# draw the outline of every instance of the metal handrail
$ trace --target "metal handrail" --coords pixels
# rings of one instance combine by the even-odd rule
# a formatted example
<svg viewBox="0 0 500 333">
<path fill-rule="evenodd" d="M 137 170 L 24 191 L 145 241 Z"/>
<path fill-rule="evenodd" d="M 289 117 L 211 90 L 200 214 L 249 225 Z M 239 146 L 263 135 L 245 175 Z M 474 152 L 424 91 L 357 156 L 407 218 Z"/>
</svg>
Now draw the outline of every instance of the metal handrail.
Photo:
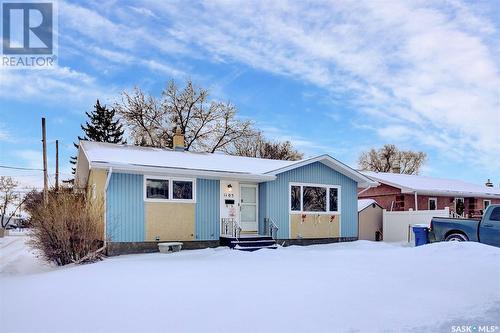
<svg viewBox="0 0 500 333">
<path fill-rule="evenodd" d="M 265 225 L 265 230 L 266 234 L 270 236 L 274 239 L 276 239 L 277 235 L 277 232 L 279 228 L 272 218 L 266 218 L 264 219 Z"/>
<path fill-rule="evenodd" d="M 240 237 L 241 231 L 242 229 L 237 220 L 238 219 L 232 218 L 222 218 L 221 221 L 220 231 L 222 236 L 228 236 L 238 238 Z"/>
</svg>

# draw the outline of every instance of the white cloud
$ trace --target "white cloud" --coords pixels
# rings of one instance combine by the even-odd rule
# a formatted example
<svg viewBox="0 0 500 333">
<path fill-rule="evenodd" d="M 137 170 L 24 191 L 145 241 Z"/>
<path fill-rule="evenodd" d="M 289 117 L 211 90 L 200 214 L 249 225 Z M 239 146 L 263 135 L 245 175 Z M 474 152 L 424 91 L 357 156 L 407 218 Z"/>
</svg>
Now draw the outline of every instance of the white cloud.
<svg viewBox="0 0 500 333">
<path fill-rule="evenodd" d="M 134 6 L 119 7 L 114 3 L 88 3 L 89 8 L 64 2 L 60 4 L 60 34 L 66 34 L 84 60 L 99 58 L 107 67 L 112 63 L 123 67 L 136 65 L 177 78 L 188 76 L 189 70 L 179 65 L 179 58 L 200 59 L 229 64 L 243 63 L 256 69 L 288 77 L 323 88 L 334 103 L 350 103 L 349 110 L 356 109 L 360 111 L 353 121 L 358 126 L 365 126 L 381 139 L 409 144 L 416 142 L 457 159 L 464 159 L 494 170 L 500 170 L 500 151 L 497 147 L 500 124 L 500 35 L 498 22 L 490 12 L 493 5 L 485 2 L 473 7 L 461 1 L 452 0 L 444 3 L 429 3 L 425 1 L 357 2 L 310 3 L 295 1 L 260 2 L 210 1 L 188 6 L 182 1 L 144 1 Z M 102 86 L 100 78 L 59 66 L 52 72 L 30 72 L 6 71 L 0 73 L 0 96 L 11 98 L 32 98 L 55 101 L 67 99 L 91 101 L 104 95 L 115 96 L 124 88 Z M 328 147 L 301 136 L 293 142 L 306 150 L 322 149 L 328 152 Z M 231 75 L 211 87 L 220 96 L 222 87 L 233 79 Z M 285 133 L 270 133 L 277 138 L 293 139 Z M 329 117 L 336 122 L 342 117 L 337 111 Z"/>
<path fill-rule="evenodd" d="M 73 106 L 78 104 L 87 105 L 94 102 L 97 97 L 105 100 L 110 98 L 118 93 L 118 89 L 113 87 L 108 86 L 105 88 L 93 77 L 85 73 L 74 70 L 68 67 L 55 66 L 53 69 L 28 70 L 0 69 L 0 97 L 7 99 L 22 100 L 30 99 L 40 101 L 44 101 L 49 103 L 66 101 Z"/>
<path fill-rule="evenodd" d="M 12 140 L 11 135 L 11 133 L 6 129 L 4 124 L 2 123 L 0 123 L 0 142 L 8 142 Z"/>
<path fill-rule="evenodd" d="M 495 51 L 499 49 L 498 23 L 483 15 L 487 10 L 479 11 L 459 1 L 453 1 L 442 5 L 424 2 L 346 2 L 312 4 L 301 2 L 243 2 L 211 1 L 198 6 L 189 6 L 154 3 L 155 11 L 168 16 L 172 22 L 169 32 L 195 48 L 199 48 L 215 61 L 239 61 L 259 69 L 282 75 L 286 75 L 324 88 L 332 94 L 333 98 L 350 96 L 352 105 L 365 114 L 359 117 L 360 121 L 369 122 L 383 138 L 388 136 L 401 142 L 415 141 L 443 152 L 453 154 L 458 159 L 469 159 L 477 162 L 477 155 L 494 157 L 481 162 L 490 168 L 500 170 L 500 151 L 498 147 L 498 134 L 500 126 L 500 61 Z"/>
</svg>

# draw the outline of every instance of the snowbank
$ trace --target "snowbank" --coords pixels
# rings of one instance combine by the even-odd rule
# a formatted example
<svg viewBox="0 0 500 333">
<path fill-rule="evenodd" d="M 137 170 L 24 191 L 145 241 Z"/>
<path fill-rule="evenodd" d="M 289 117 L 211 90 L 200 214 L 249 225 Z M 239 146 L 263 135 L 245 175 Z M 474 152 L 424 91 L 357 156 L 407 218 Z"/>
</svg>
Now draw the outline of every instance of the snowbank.
<svg viewBox="0 0 500 333">
<path fill-rule="evenodd" d="M 2 308 L 0 320 L 3 331 L 37 331 L 148 332 L 157 331 L 234 332 L 281 331 L 305 332 L 318 331 L 341 332 L 357 331 L 364 332 L 451 331 L 451 325 L 499 325 L 500 297 L 500 249 L 475 243 L 440 243 L 416 248 L 365 241 L 303 247 L 298 246 L 246 253 L 223 248 L 188 251 L 165 255 L 161 254 L 132 255 L 110 258 L 98 263 L 33 274 L 4 274 L 0 281 L 2 292 Z"/>
<path fill-rule="evenodd" d="M 36 252 L 30 249 L 25 243 L 28 239 L 25 232 L 18 232 L 15 236 L 11 230 L 8 237 L 0 238 L 0 271 L 2 275 L 23 274 L 40 273 L 38 272 L 48 271 L 54 268 L 54 265 L 51 265 L 41 260 Z"/>
</svg>

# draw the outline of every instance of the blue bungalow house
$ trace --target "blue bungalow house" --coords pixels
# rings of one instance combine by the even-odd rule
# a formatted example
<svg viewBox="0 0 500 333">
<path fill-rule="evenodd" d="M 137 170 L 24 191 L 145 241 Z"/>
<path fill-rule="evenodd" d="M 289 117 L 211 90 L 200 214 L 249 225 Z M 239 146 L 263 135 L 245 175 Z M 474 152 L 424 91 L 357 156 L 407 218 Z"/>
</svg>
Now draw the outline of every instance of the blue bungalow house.
<svg viewBox="0 0 500 333">
<path fill-rule="evenodd" d="M 102 200 L 104 207 L 104 232 L 109 254 L 156 251 L 158 242 L 173 241 L 182 241 L 185 248 L 198 248 L 222 245 L 247 246 L 270 245 L 269 240 L 284 244 L 307 244 L 356 240 L 358 235 L 357 188 L 377 185 L 374 181 L 328 155 L 323 155 L 298 161 L 284 161 L 205 153 L 188 152 L 181 149 L 164 149 L 80 141 L 75 182 L 77 187 L 85 189 L 92 200 Z M 183 138 L 174 137 L 174 143 L 182 148 Z"/>
</svg>

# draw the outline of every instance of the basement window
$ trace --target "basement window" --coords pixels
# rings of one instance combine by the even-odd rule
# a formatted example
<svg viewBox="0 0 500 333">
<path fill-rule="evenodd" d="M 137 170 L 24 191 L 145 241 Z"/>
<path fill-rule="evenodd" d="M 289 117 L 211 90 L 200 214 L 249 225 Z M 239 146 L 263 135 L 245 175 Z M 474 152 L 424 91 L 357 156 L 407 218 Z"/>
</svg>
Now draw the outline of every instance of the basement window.
<svg viewBox="0 0 500 333">
<path fill-rule="evenodd" d="M 290 184 L 290 213 L 306 213 L 329 214 L 340 214 L 340 186 L 332 185 L 320 185 L 303 183 L 305 184 Z"/>
</svg>

